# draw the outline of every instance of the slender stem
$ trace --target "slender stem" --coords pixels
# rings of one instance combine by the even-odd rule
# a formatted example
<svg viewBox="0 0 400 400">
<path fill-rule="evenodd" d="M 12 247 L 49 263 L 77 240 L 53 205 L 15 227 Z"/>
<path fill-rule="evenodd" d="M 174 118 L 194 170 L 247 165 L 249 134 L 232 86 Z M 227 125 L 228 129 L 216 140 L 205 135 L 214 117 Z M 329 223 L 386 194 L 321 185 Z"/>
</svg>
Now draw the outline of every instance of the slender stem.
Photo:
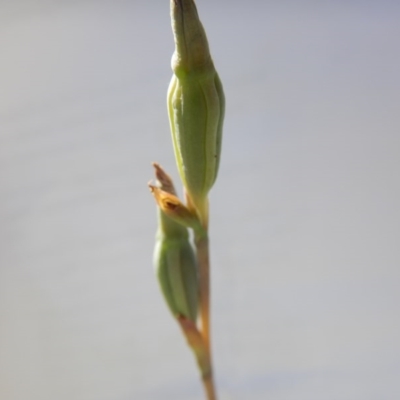
<svg viewBox="0 0 400 400">
<path fill-rule="evenodd" d="M 199 237 L 195 239 L 199 268 L 200 292 L 200 311 L 201 331 L 207 352 L 207 355 L 211 353 L 210 324 L 210 275 L 209 254 L 208 235 L 206 234 L 199 238 Z"/>
<path fill-rule="evenodd" d="M 207 397 L 208 400 L 217 400 L 214 383 L 213 376 L 211 375 L 207 378 L 203 378 L 203 382 L 205 390 Z"/>
<path fill-rule="evenodd" d="M 197 255 L 199 268 L 200 292 L 200 321 L 201 323 L 200 330 L 204 345 L 204 349 L 208 366 L 207 371 L 203 371 L 203 382 L 208 400 L 216 400 L 216 396 L 212 370 L 211 340 L 210 329 L 210 274 L 209 251 L 209 244 L 207 231 L 203 231 L 201 235 L 197 234 L 195 238 L 195 243 L 197 251 Z"/>
</svg>

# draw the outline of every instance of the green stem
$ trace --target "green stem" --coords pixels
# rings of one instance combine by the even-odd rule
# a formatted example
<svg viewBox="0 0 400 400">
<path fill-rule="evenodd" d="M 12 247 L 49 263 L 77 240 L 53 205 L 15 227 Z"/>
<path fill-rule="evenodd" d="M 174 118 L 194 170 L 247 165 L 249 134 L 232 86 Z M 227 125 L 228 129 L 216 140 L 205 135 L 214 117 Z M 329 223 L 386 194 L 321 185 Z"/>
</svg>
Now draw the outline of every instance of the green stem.
<svg viewBox="0 0 400 400">
<path fill-rule="evenodd" d="M 216 400 L 216 395 L 212 370 L 212 359 L 210 327 L 210 274 L 209 251 L 209 243 L 207 231 L 203 230 L 202 232 L 195 232 L 195 241 L 199 270 L 200 292 L 200 321 L 201 323 L 200 330 L 204 345 L 204 349 L 208 363 L 207 371 L 203 371 L 202 379 L 208 400 Z"/>
</svg>

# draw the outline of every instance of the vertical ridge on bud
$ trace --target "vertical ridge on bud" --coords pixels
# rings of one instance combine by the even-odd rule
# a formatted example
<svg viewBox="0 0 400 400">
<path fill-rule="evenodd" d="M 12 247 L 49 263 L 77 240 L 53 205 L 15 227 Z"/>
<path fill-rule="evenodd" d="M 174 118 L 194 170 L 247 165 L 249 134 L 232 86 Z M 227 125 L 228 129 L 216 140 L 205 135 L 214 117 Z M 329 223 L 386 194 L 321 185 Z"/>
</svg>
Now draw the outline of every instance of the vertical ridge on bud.
<svg viewBox="0 0 400 400">
<path fill-rule="evenodd" d="M 196 260 L 193 250 L 187 238 L 171 238 L 160 235 L 157 239 L 154 254 L 154 263 L 161 290 L 170 310 L 175 317 L 183 316 L 194 322 L 196 321 L 198 308 L 198 276 Z"/>
</svg>

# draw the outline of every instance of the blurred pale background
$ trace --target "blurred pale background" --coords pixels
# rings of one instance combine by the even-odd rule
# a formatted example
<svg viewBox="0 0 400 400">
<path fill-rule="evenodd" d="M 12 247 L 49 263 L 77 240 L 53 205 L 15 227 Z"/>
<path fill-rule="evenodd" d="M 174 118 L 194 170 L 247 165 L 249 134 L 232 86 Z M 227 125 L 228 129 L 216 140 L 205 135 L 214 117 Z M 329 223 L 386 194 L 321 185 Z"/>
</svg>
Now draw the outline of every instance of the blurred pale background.
<svg viewBox="0 0 400 400">
<path fill-rule="evenodd" d="M 211 197 L 213 324 L 216 371 L 221 400 L 395 400 L 400 398 L 400 213 L 400 2 L 390 1 L 260 1 L 198 0 L 198 8 L 209 37 L 214 59 L 225 86 L 227 110 L 220 175 Z M 151 262 L 156 223 L 155 205 L 145 185 L 152 176 L 151 161 L 159 161 L 177 179 L 168 128 L 165 100 L 173 48 L 168 0 L 140 1 L 0 1 L 0 399 L 5 400 L 202 400 L 203 395 L 194 361 L 159 294 Z"/>
</svg>

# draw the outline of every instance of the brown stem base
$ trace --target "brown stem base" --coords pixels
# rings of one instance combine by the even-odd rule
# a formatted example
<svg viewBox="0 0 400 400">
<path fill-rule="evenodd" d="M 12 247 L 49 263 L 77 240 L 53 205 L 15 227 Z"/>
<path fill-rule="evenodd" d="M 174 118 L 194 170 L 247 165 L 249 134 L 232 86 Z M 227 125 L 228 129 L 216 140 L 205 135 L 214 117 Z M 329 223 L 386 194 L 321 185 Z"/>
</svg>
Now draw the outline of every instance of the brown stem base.
<svg viewBox="0 0 400 400">
<path fill-rule="evenodd" d="M 209 374 L 207 377 L 203 378 L 203 383 L 207 398 L 207 400 L 217 400 L 215 389 L 214 382 L 212 374 Z"/>
</svg>

